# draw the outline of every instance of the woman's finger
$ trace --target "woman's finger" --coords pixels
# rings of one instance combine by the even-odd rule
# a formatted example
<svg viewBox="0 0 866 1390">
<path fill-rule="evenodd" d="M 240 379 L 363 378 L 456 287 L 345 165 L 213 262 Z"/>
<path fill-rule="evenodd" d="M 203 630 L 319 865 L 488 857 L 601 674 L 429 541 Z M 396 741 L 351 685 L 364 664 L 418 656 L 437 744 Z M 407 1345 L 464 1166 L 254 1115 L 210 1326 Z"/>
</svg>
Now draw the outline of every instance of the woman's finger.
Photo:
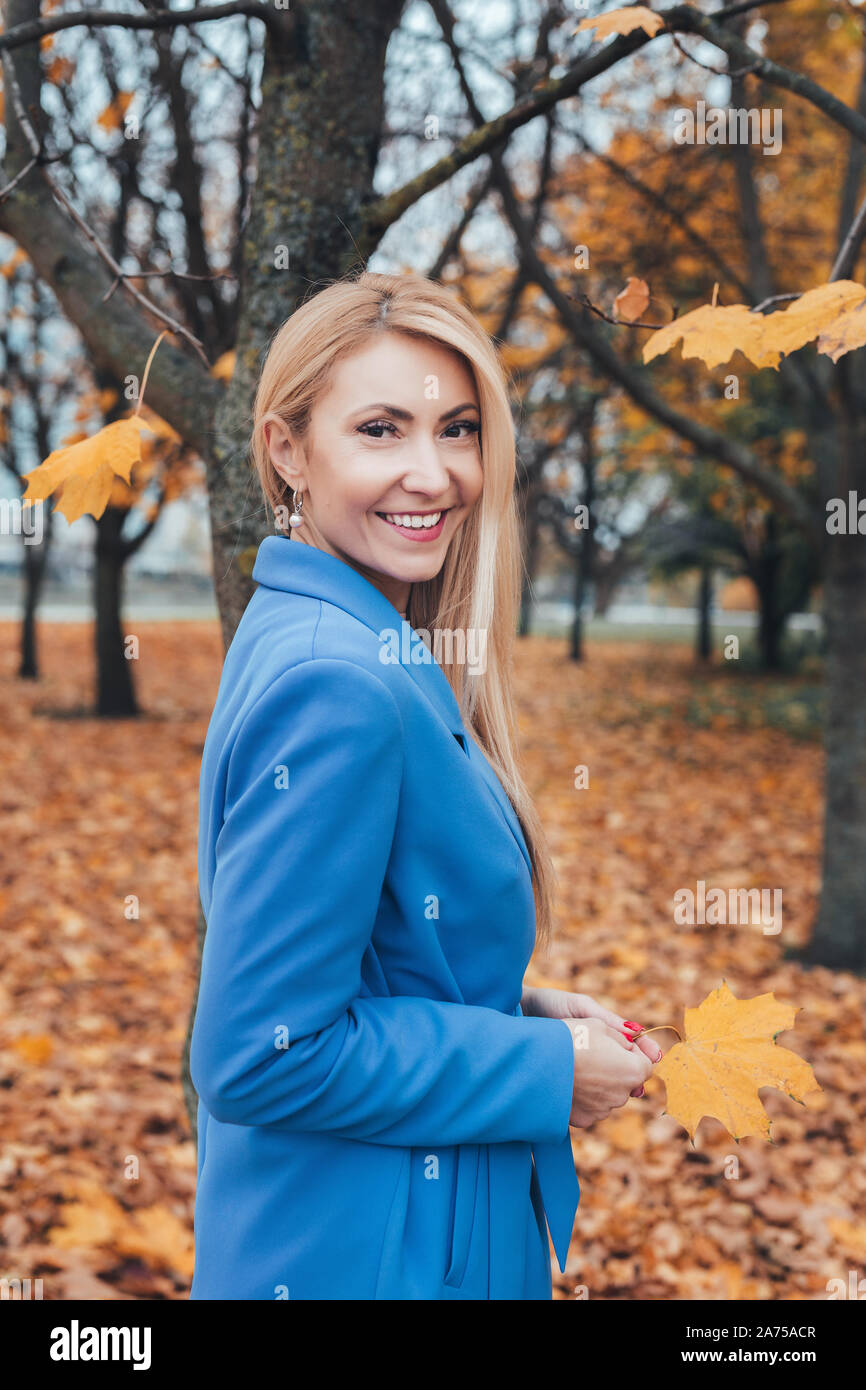
<svg viewBox="0 0 866 1390">
<path fill-rule="evenodd" d="M 579 1012 L 576 1016 L 588 1018 L 596 1018 L 614 1028 L 623 1029 L 625 1021 L 620 1018 L 616 1013 L 600 1004 L 590 996 L 579 994 L 570 994 L 569 999 L 571 1006 Z"/>
<path fill-rule="evenodd" d="M 651 1038 L 639 1037 L 635 1039 L 637 1048 L 643 1052 L 651 1062 L 656 1063 L 661 1060 L 663 1052 Z"/>
<path fill-rule="evenodd" d="M 642 1035 L 640 1025 L 632 1021 L 624 1021 L 623 1027 L 627 1036 L 631 1038 L 639 1049 L 644 1053 L 651 1062 L 656 1063 L 661 1060 L 663 1054 L 658 1044 Z"/>
</svg>

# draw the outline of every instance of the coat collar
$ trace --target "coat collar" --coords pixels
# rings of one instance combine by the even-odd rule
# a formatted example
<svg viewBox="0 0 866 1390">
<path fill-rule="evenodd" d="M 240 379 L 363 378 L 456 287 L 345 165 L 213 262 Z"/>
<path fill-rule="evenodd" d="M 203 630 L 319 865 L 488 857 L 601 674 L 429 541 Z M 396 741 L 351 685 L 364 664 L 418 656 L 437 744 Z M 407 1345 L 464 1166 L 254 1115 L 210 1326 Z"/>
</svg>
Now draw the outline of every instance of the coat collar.
<svg viewBox="0 0 866 1390">
<path fill-rule="evenodd" d="M 280 535 L 266 535 L 260 544 L 253 567 L 253 581 L 269 589 L 283 589 L 288 594 L 304 594 L 339 607 L 373 630 L 381 642 L 386 641 L 382 634 L 396 634 L 392 640 L 398 648 L 400 661 L 452 733 L 458 735 L 468 758 L 477 767 L 488 786 L 531 873 L 530 857 L 516 813 L 503 786 L 477 741 L 464 725 L 457 698 L 445 673 L 423 640 L 379 589 L 351 566 L 315 546 Z"/>
<path fill-rule="evenodd" d="M 263 586 L 313 597 L 341 608 L 375 632 L 383 645 L 387 639 L 403 664 L 451 731 L 466 738 L 466 731 L 455 694 L 444 672 L 422 639 L 381 591 L 349 564 L 315 547 L 272 534 L 261 540 L 252 572 L 253 581 Z"/>
<path fill-rule="evenodd" d="M 281 535 L 270 535 L 261 540 L 252 572 L 253 581 L 262 586 L 313 597 L 341 608 L 372 629 L 383 643 L 385 633 L 394 634 L 400 660 L 451 732 L 460 737 L 464 750 L 490 789 L 531 873 L 530 858 L 518 818 L 501 782 L 474 737 L 465 727 L 456 696 L 444 672 L 425 643 L 382 592 L 349 564 L 317 548 Z"/>
</svg>

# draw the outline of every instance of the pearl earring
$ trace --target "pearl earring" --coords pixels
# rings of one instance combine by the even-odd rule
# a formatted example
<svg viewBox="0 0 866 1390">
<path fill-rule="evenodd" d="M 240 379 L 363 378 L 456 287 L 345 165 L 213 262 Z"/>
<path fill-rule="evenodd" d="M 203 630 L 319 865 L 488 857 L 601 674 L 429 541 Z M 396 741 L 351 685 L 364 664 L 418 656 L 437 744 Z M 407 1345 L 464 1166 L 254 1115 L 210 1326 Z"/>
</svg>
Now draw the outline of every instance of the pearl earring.
<svg viewBox="0 0 866 1390">
<path fill-rule="evenodd" d="M 303 520 L 302 510 L 303 496 L 303 491 L 299 492 L 293 489 L 293 504 L 294 510 L 289 519 L 289 524 L 291 528 L 295 528 L 301 524 Z"/>
</svg>

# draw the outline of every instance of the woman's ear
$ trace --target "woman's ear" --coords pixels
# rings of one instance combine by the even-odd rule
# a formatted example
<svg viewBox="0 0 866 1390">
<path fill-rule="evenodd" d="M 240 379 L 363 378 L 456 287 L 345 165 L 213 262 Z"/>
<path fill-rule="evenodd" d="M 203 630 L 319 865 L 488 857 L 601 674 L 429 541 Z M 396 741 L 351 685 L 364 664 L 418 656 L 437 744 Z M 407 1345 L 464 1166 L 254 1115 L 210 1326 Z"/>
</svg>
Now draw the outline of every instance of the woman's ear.
<svg viewBox="0 0 866 1390">
<path fill-rule="evenodd" d="M 305 486 L 302 468 L 303 456 L 289 427 L 277 416 L 272 416 L 263 423 L 263 436 L 274 469 L 289 486 L 299 490 Z"/>
</svg>

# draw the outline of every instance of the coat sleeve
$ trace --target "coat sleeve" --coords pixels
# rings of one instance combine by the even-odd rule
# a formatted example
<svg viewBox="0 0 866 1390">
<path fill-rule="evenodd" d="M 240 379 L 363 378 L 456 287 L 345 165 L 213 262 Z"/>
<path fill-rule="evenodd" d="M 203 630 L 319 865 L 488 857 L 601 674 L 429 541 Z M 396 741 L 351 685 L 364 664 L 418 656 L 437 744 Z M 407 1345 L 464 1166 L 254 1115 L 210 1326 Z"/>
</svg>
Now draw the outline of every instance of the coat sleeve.
<svg viewBox="0 0 866 1390">
<path fill-rule="evenodd" d="M 562 1140 L 568 1133 L 574 1061 L 572 1034 L 562 1020 L 508 1015 L 496 1009 L 413 996 L 371 997 L 362 986 L 361 962 L 374 928 L 393 840 L 402 780 L 403 732 L 398 706 L 384 682 L 351 661 L 314 658 L 285 671 L 254 704 L 239 728 L 229 759 L 223 820 L 216 842 L 212 892 L 203 892 L 207 924 L 190 1057 L 191 1080 L 212 1117 L 226 1123 L 315 1132 L 386 1144 L 415 1145 Z"/>
</svg>

